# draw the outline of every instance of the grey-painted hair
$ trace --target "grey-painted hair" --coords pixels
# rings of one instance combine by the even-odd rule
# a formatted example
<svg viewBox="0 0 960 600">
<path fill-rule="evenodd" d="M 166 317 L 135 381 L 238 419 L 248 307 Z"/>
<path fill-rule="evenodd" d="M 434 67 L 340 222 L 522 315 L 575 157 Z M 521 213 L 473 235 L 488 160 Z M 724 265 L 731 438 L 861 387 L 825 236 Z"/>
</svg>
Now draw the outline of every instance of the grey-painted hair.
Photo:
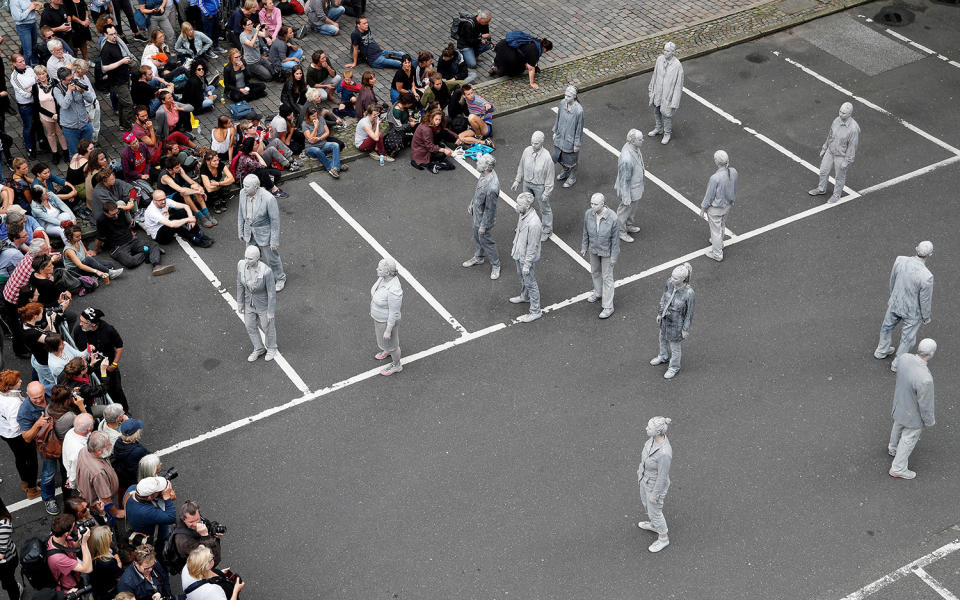
<svg viewBox="0 0 960 600">
<path fill-rule="evenodd" d="M 378 269 L 381 268 L 386 269 L 389 275 L 397 275 L 397 266 L 395 261 L 388 258 L 384 258 L 379 261 L 378 265 Z"/>
<path fill-rule="evenodd" d="M 673 41 L 669 41 L 664 44 L 664 50 L 667 50 L 675 52 L 676 50 L 676 45 Z"/>
<path fill-rule="evenodd" d="M 144 478 L 156 476 L 161 461 L 159 455 L 154 453 L 143 456 L 140 460 L 138 466 L 138 482 Z"/>
<path fill-rule="evenodd" d="M 929 256 L 933 254 L 934 248 L 932 242 L 928 241 L 922 241 L 917 245 L 916 249 L 916 253 L 918 257 L 924 258 Z"/>
<path fill-rule="evenodd" d="M 482 173 L 491 171 L 495 168 L 496 161 L 495 157 L 491 154 L 485 154 L 480 156 L 477 160 L 477 164 L 478 170 Z"/>
<path fill-rule="evenodd" d="M 929 359 L 936 353 L 937 347 L 937 343 L 932 338 L 924 338 L 918 345 L 918 355 L 925 357 Z"/>
<path fill-rule="evenodd" d="M 632 129 L 628 131 L 626 138 L 627 142 L 633 145 L 642 145 L 643 139 L 643 134 L 640 130 L 636 129 Z"/>
</svg>

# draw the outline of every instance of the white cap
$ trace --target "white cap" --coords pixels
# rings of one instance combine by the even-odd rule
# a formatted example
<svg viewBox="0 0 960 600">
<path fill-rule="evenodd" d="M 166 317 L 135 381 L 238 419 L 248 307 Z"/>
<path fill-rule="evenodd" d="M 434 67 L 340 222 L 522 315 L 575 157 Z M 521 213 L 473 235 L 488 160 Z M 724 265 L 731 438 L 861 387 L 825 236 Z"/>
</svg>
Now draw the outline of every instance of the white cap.
<svg viewBox="0 0 960 600">
<path fill-rule="evenodd" d="M 141 480 L 137 485 L 136 492 L 139 496 L 144 497 L 164 491 L 167 486 L 167 480 L 162 477 L 156 476 L 154 477 L 147 477 Z"/>
</svg>

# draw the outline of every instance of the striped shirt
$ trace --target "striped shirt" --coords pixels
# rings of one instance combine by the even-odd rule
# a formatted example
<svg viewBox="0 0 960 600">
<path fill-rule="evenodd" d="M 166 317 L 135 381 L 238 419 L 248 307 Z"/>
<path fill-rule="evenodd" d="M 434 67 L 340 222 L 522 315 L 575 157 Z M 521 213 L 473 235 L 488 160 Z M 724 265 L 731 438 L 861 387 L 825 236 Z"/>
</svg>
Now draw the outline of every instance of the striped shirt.
<svg viewBox="0 0 960 600">
<path fill-rule="evenodd" d="M 0 560 L 0 564 L 5 564 L 12 560 L 16 562 L 17 552 L 16 544 L 13 540 L 13 528 L 10 520 L 6 519 L 0 519 L 0 555 L 4 555 Z"/>
<path fill-rule="evenodd" d="M 468 109 L 470 113 L 479 116 L 488 124 L 492 124 L 492 115 L 494 110 L 493 106 L 475 92 L 473 101 L 467 101 L 464 97 Z"/>
<path fill-rule="evenodd" d="M 96 457 L 84 447 L 80 450 L 76 466 L 76 479 L 77 489 L 83 497 L 92 503 L 99 499 L 106 503 L 110 502 L 118 489 L 118 480 L 117 475 L 109 461 Z"/>
</svg>

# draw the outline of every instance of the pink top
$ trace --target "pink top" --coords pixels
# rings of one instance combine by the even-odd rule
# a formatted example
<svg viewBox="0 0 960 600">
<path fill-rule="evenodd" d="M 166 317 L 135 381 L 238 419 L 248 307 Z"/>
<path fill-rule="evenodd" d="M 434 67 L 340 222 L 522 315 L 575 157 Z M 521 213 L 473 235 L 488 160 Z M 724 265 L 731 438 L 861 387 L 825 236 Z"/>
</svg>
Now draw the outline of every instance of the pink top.
<svg viewBox="0 0 960 600">
<path fill-rule="evenodd" d="M 56 101 L 51 90 L 46 93 L 41 86 L 38 86 L 38 90 L 39 104 L 45 109 L 55 115 L 51 117 L 40 113 L 41 121 L 57 123 L 57 106 Z"/>
<path fill-rule="evenodd" d="M 179 119 L 179 113 L 177 109 L 170 110 L 164 105 L 162 108 L 166 111 L 167 115 L 167 122 L 170 130 L 173 131 L 178 123 Z"/>
<path fill-rule="evenodd" d="M 282 18 L 280 10 L 274 6 L 273 12 L 268 15 L 265 7 L 258 12 L 260 23 L 266 27 L 270 35 L 271 40 L 275 39 L 282 24 Z"/>
</svg>

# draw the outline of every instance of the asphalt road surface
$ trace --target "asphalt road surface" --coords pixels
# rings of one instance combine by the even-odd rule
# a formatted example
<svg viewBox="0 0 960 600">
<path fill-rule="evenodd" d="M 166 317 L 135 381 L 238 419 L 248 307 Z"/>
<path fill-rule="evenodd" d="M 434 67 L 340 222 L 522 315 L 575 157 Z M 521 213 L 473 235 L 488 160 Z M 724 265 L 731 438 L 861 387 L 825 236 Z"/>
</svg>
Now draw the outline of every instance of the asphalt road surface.
<svg viewBox="0 0 960 600">
<path fill-rule="evenodd" d="M 207 275 L 175 244 L 165 257 L 178 271 L 160 279 L 139 268 L 77 304 L 102 306 L 127 341 L 123 370 L 134 412 L 147 423 L 143 442 L 179 469 L 178 497 L 199 499 L 206 515 L 227 524 L 224 559 L 250 582 L 244 597 L 277 599 L 464 598 L 614 599 L 619 598 L 841 599 L 954 539 L 958 513 L 958 362 L 956 197 L 960 176 L 960 71 L 959 62 L 958 9 L 926 2 L 897 37 L 870 20 L 882 5 L 869 5 L 684 63 L 687 87 L 668 147 L 648 138 L 642 149 L 650 175 L 641 208 L 639 241 L 622 247 L 613 318 L 598 320 L 599 305 L 585 303 L 591 277 L 575 256 L 589 196 L 599 190 L 615 208 L 616 156 L 629 128 L 652 129 L 644 75 L 582 94 L 587 126 L 595 136 L 584 142 L 578 184 L 554 191 L 555 239 L 545 243 L 537 273 L 546 315 L 534 324 L 515 324 L 522 309 L 506 301 L 520 289 L 509 253 L 516 214 L 502 201 L 493 233 L 505 262 L 500 281 L 488 280 L 489 266 L 461 268 L 473 250 L 467 207 L 476 179 L 465 167 L 435 175 L 410 168 L 407 155 L 386 167 L 364 158 L 337 182 L 322 173 L 287 185 L 291 198 L 282 200 L 282 252 L 289 278 L 278 304 L 278 338 L 288 368 L 261 361 L 248 366 L 249 340 L 223 294 L 235 294 L 235 266 L 243 248 L 234 235 L 235 209 L 211 232 L 219 243 L 198 255 Z M 887 362 L 873 359 L 892 262 L 926 238 L 935 243 L 933 322 L 920 330 L 940 343 L 931 367 L 939 394 L 936 427 L 925 433 L 910 461 L 917 480 L 892 480 L 886 450 L 894 380 Z M 665 511 L 672 544 L 657 556 L 646 551 L 654 536 L 635 527 L 643 515 L 635 475 L 649 417 L 670 416 L 674 459 Z M 378 377 L 368 298 L 381 248 L 408 269 L 400 335 L 407 366 L 401 375 Z M 690 259 L 698 302 L 681 372 L 670 382 L 646 362 L 657 352 L 656 304 L 670 269 Z M 849 92 L 863 136 L 843 201 L 828 208 L 805 192 L 816 184 L 819 146 Z M 722 264 L 706 259 L 708 228 L 682 200 L 698 205 L 721 147 L 741 174 L 737 202 L 728 223 L 733 235 Z M 497 169 L 506 194 L 531 132 L 551 128 L 552 103 L 495 119 Z M 912 571 L 878 586 L 874 598 L 934 598 L 938 592 Z M 951 554 L 929 566 L 929 575 L 960 594 L 960 555 Z M 41 505 L 31 504 L 15 512 L 20 532 L 48 527 Z M 4 499 L 20 498 L 9 456 L 4 455 Z"/>
</svg>

